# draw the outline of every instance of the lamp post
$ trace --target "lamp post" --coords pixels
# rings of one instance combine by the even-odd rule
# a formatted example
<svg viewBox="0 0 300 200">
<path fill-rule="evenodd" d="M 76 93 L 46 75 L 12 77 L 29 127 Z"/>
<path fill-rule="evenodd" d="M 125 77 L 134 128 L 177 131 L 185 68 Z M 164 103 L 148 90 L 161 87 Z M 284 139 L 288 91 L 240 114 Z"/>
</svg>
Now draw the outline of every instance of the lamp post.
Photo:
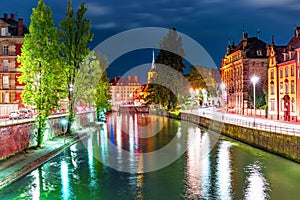
<svg viewBox="0 0 300 200">
<path fill-rule="evenodd" d="M 254 121 L 253 125 L 255 126 L 255 121 L 256 111 L 256 107 L 255 102 L 256 104 L 255 99 L 255 86 L 257 82 L 259 79 L 255 74 L 251 79 L 251 80 L 253 84 L 253 92 L 254 106 Z"/>
</svg>

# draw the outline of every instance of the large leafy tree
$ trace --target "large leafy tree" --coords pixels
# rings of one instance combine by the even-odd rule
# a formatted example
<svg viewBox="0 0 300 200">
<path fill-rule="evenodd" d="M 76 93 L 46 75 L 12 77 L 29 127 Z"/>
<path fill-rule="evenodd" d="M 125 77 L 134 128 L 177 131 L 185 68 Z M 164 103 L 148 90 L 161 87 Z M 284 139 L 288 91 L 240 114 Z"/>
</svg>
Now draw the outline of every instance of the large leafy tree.
<svg viewBox="0 0 300 200">
<path fill-rule="evenodd" d="M 100 116 L 99 115 L 100 111 L 102 111 L 105 107 L 105 109 L 110 110 L 110 107 L 109 100 L 111 100 L 110 88 L 109 79 L 107 75 L 107 71 L 105 70 L 104 70 L 101 76 L 96 89 L 95 96 L 95 101 L 97 117 L 98 120 Z"/>
<path fill-rule="evenodd" d="M 46 121 L 52 110 L 58 108 L 58 103 L 59 99 L 64 98 L 64 93 L 65 88 L 62 87 L 66 85 L 62 70 L 59 53 L 59 37 L 57 28 L 55 28 L 51 9 L 45 5 L 44 1 L 40 0 L 36 8 L 33 8 L 29 30 L 29 34 L 25 35 L 24 43 L 22 47 L 22 54 L 17 58 L 21 65 L 20 69 L 22 74 L 18 80 L 26 84 L 22 93 L 22 97 L 25 104 L 33 106 L 38 112 L 36 119 L 37 133 L 36 131 L 37 146 L 41 146 L 43 140 L 43 136 L 46 129 Z"/>
<path fill-rule="evenodd" d="M 109 101 L 111 97 L 109 90 L 110 88 L 109 81 L 106 70 L 108 63 L 106 58 L 99 53 L 95 53 L 94 51 L 91 51 L 87 58 L 81 63 L 80 68 L 77 75 L 75 79 L 74 92 L 74 100 L 75 104 L 83 104 L 91 106 L 96 106 L 97 114 L 102 108 L 110 109 Z"/>
<path fill-rule="evenodd" d="M 74 100 L 73 89 L 78 72 L 80 64 L 88 55 L 90 51 L 87 45 L 92 40 L 93 36 L 91 32 L 91 20 L 84 17 L 87 10 L 85 3 L 82 3 L 74 16 L 74 11 L 72 7 L 72 1 L 68 0 L 67 11 L 65 19 L 61 21 L 60 25 L 62 38 L 61 37 L 62 45 L 62 49 L 61 54 L 64 60 L 65 69 L 67 78 L 68 89 L 68 96 L 69 102 L 68 106 L 69 114 L 69 121 L 67 129 L 67 133 L 71 133 L 71 127 L 74 120 L 75 113 L 74 110 Z"/>
<path fill-rule="evenodd" d="M 174 109 L 177 105 L 179 101 L 178 100 L 183 92 L 187 90 L 186 89 L 183 78 L 183 72 L 186 66 L 183 64 L 184 56 L 185 56 L 184 51 L 182 47 L 182 38 L 178 36 L 177 32 L 175 28 L 169 30 L 168 34 L 161 40 L 159 44 L 160 50 L 155 61 L 155 74 L 152 79 L 148 87 L 147 91 L 149 94 L 146 99 L 148 104 L 151 103 L 159 104 L 161 106 L 165 109 L 170 110 Z"/>
</svg>

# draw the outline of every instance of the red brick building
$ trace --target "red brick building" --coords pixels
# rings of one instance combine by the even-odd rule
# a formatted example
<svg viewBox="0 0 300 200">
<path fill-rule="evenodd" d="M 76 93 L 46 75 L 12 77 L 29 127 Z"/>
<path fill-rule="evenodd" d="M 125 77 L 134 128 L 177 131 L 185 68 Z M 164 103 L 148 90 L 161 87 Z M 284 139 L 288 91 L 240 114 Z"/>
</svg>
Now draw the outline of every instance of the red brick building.
<svg viewBox="0 0 300 200">
<path fill-rule="evenodd" d="M 20 18 L 16 20 L 14 14 L 8 15 L 9 14 L 4 14 L 3 18 L 0 18 L 0 114 L 6 114 L 12 110 L 17 108 L 22 104 L 20 95 L 21 95 L 24 85 L 19 84 L 18 78 L 21 74 L 18 69 L 19 64 L 17 61 L 17 56 L 21 54 L 21 48 L 24 41 L 24 34 L 28 33 L 28 29 L 23 23 L 23 19 Z"/>
</svg>

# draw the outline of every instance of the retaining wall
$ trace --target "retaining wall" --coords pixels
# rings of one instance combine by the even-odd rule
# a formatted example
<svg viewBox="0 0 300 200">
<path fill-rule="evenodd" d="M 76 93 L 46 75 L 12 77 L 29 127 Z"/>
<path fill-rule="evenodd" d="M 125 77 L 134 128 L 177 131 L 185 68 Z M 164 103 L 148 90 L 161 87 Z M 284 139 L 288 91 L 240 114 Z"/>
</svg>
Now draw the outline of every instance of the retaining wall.
<svg viewBox="0 0 300 200">
<path fill-rule="evenodd" d="M 224 135 L 250 145 L 261 149 L 281 156 L 300 163 L 300 137 L 295 135 L 281 134 L 268 131 L 264 131 L 256 129 L 253 129 L 236 125 L 230 124 L 215 120 L 188 113 L 181 113 L 178 117 L 179 119 L 191 122 L 203 127 L 207 128 L 210 130 L 218 132 Z M 174 117 L 173 115 L 169 117 Z"/>
<path fill-rule="evenodd" d="M 36 139 L 34 134 L 36 130 L 35 127 L 34 120 L 30 120 L 22 123 L 0 126 L 0 160 L 15 154 L 31 147 L 36 146 Z M 62 129 L 60 123 L 61 118 L 65 117 L 65 115 L 58 116 L 52 116 L 47 122 L 47 130 L 44 135 L 44 141 L 50 140 L 53 138 L 62 134 Z M 75 118 L 74 128 L 77 129 L 81 127 L 79 126 L 84 126 L 94 121 L 95 121 L 95 112 L 90 112 L 86 113 L 77 114 Z"/>
</svg>

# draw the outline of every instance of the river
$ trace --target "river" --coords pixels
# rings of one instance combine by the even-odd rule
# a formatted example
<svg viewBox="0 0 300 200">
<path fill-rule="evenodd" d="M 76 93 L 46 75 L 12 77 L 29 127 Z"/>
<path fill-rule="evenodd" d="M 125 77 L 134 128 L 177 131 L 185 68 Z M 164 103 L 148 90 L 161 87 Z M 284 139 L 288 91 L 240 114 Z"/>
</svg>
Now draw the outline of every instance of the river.
<svg viewBox="0 0 300 200">
<path fill-rule="evenodd" d="M 56 156 L 36 169 L 0 191 L 0 199 L 107 199 L 111 200 L 118 199 L 122 200 L 141 199 L 225 199 L 251 199 L 255 200 L 266 199 L 280 200 L 285 199 L 299 199 L 300 193 L 300 165 L 288 160 L 216 134 L 187 122 L 155 116 L 131 114 L 119 114 L 115 113 L 108 116 L 108 120 L 106 124 L 92 134 L 66 149 Z"/>
</svg>

